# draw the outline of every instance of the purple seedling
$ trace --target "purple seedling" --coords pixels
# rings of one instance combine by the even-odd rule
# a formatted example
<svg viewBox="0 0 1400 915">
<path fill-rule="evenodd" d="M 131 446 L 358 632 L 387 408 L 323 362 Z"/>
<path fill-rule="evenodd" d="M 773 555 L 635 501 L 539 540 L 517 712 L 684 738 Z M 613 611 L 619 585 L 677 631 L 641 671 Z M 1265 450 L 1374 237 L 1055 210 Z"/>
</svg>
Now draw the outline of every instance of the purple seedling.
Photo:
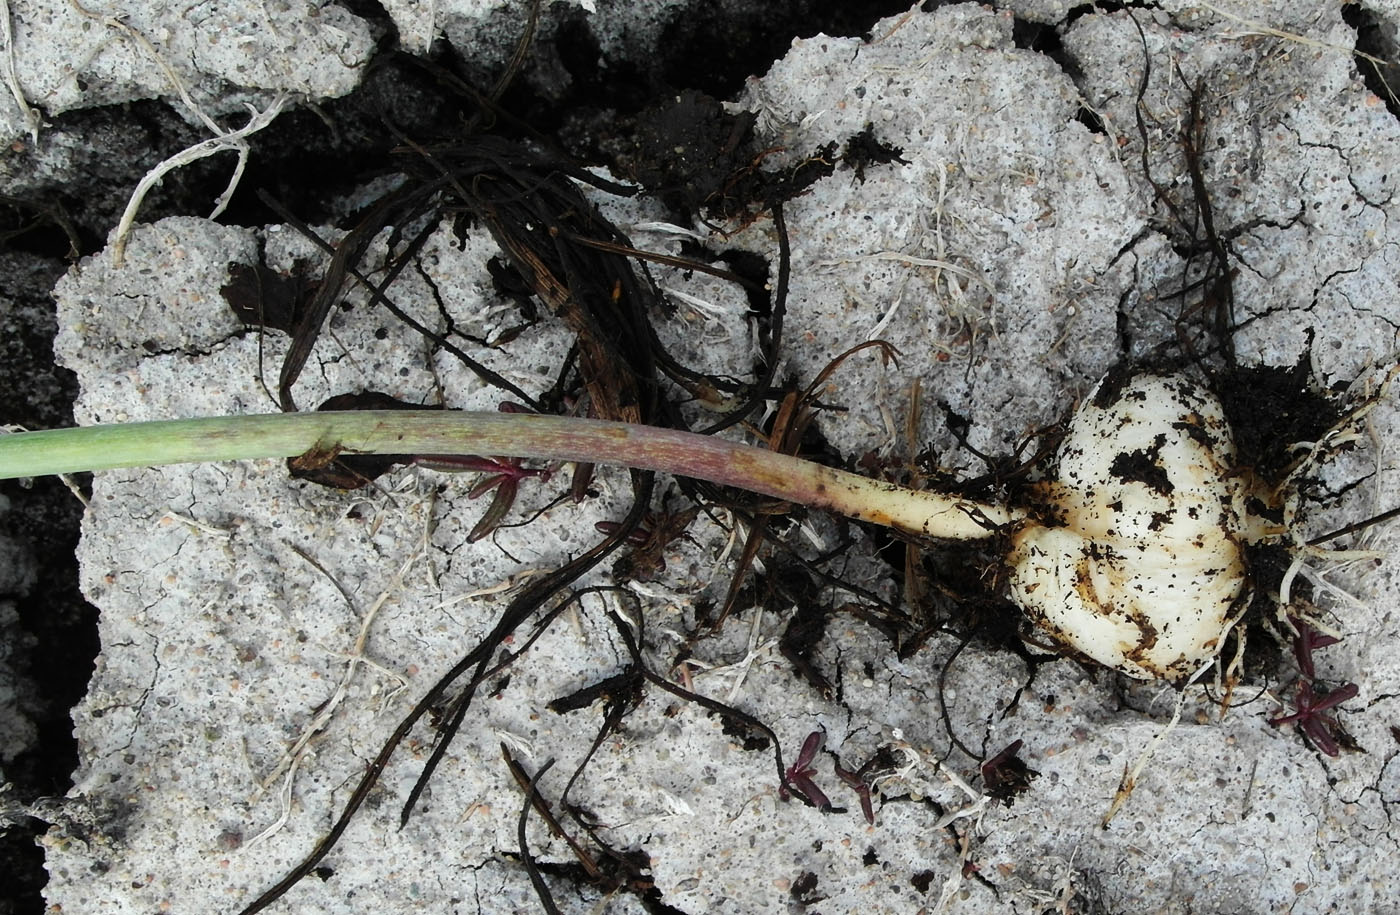
<svg viewBox="0 0 1400 915">
<path fill-rule="evenodd" d="M 873 826 L 875 822 L 871 784 L 865 780 L 864 773 L 871 763 L 856 771 L 845 769 L 833 753 L 833 767 L 836 774 L 842 781 L 857 792 L 862 813 L 867 823 Z"/>
<path fill-rule="evenodd" d="M 475 542 L 489 535 L 499 526 L 513 505 L 522 481 L 531 478 L 546 480 L 552 475 L 548 468 L 525 468 L 518 457 L 486 457 L 470 455 L 418 455 L 413 462 L 430 469 L 449 472 L 478 472 L 486 475 L 468 491 L 468 499 L 477 499 L 494 491 L 494 496 L 490 505 L 468 535 L 469 542 Z"/>
<path fill-rule="evenodd" d="M 1270 725 L 1294 724 L 1312 746 L 1329 757 L 1337 757 L 1342 746 L 1352 747 L 1352 741 L 1335 717 L 1325 713 L 1356 696 L 1360 688 L 1354 683 L 1345 683 L 1331 690 L 1317 688 L 1314 650 L 1338 643 L 1341 639 L 1319 631 L 1302 618 L 1288 617 L 1295 631 L 1292 647 L 1294 656 L 1302 675 L 1297 683 L 1293 713 L 1269 719 Z"/>
<path fill-rule="evenodd" d="M 824 812 L 831 812 L 834 808 L 829 799 L 816 785 L 812 780 L 812 776 L 816 774 L 816 769 L 811 765 L 824 744 L 825 736 L 824 730 L 815 730 L 807 736 L 797 757 L 793 764 L 786 769 L 784 782 L 779 789 L 779 796 L 785 800 L 790 799 L 793 789 L 812 805 Z"/>
<path fill-rule="evenodd" d="M 1313 627 L 1306 621 L 1296 617 L 1288 617 L 1297 634 L 1293 640 L 1293 652 L 1300 670 L 1305 678 L 1312 681 L 1316 676 L 1313 655 L 1314 650 L 1338 643 L 1340 638 L 1321 632 Z"/>
<path fill-rule="evenodd" d="M 1340 749 L 1339 741 L 1350 744 L 1350 740 L 1334 717 L 1325 713 L 1359 694 L 1359 687 L 1354 683 L 1345 683 L 1330 692 L 1315 692 L 1313 680 L 1301 679 L 1298 684 L 1294 703 L 1295 711 L 1290 714 L 1270 719 L 1270 725 L 1294 724 L 1314 748 L 1331 757 L 1338 757 Z"/>
<path fill-rule="evenodd" d="M 786 769 L 784 783 L 780 786 L 779 793 L 784 800 L 789 799 L 795 791 L 824 813 L 842 812 L 844 808 L 836 808 L 813 780 L 816 770 L 813 764 L 823 748 L 826 734 L 824 730 L 815 730 L 807 736 L 794 763 Z M 827 751 L 832 756 L 834 773 L 846 784 L 857 792 L 864 819 L 872 826 L 875 822 L 871 786 L 866 775 L 881 759 L 877 756 L 855 771 L 844 768 L 837 754 Z"/>
</svg>

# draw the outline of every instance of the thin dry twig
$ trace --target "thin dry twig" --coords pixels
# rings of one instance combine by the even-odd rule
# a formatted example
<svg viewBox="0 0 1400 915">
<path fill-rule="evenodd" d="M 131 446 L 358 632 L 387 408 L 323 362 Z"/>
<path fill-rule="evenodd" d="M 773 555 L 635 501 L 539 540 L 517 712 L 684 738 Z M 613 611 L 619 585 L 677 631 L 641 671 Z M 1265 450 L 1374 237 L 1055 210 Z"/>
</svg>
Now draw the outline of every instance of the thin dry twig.
<svg viewBox="0 0 1400 915">
<path fill-rule="evenodd" d="M 76 0 L 69 0 L 70 6 L 81 15 L 125 36 L 144 50 L 160 69 L 187 109 L 215 136 L 179 152 L 156 165 L 138 183 L 117 226 L 112 244 L 114 266 L 123 267 L 126 241 L 145 195 L 170 171 L 223 151 L 236 151 L 238 159 L 228 184 L 208 218 L 215 219 L 225 210 L 240 181 L 246 166 L 249 153 L 247 138 L 270 124 L 280 113 L 291 97 L 287 92 L 279 93 L 261 113 L 249 103 L 250 119 L 242 128 L 231 130 L 224 128 L 195 101 L 182 78 L 148 37 L 118 16 L 100 14 L 87 9 Z M 0 12 L 7 12 L 3 6 L 5 0 L 0 0 Z M 8 40 L 8 15 L 4 20 Z"/>
<path fill-rule="evenodd" d="M 114 266 L 123 267 L 127 238 L 146 194 L 170 172 L 177 168 L 224 151 L 234 151 L 239 158 L 225 190 L 216 202 L 209 219 L 217 218 L 227 206 L 240 181 L 247 163 L 249 152 L 247 138 L 268 126 L 281 112 L 289 100 L 289 95 L 282 93 L 275 97 L 269 105 L 261 111 L 248 104 L 250 117 L 243 127 L 229 131 L 221 131 L 218 135 L 182 150 L 154 166 L 139 182 L 131 197 L 115 231 L 112 247 Z"/>
<path fill-rule="evenodd" d="M 386 697 L 386 702 L 408 685 L 402 676 L 367 658 L 364 653 L 370 628 L 378 612 L 399 587 L 418 555 L 414 554 L 405 561 L 395 574 L 390 588 L 381 593 L 364 615 L 355 641 L 350 650 L 343 654 L 348 663 L 334 692 L 272 771 L 263 781 L 254 796 L 254 801 L 274 782 L 285 775 L 281 793 L 282 811 L 277 820 L 251 840 L 250 844 L 263 840 L 278 831 L 287 820 L 290 806 L 292 780 L 311 740 L 324 729 L 347 694 L 358 668 L 362 664 L 398 681 L 400 685 Z M 353 601 L 342 585 L 314 558 L 293 545 L 295 553 L 328 578 L 353 611 Z"/>
</svg>

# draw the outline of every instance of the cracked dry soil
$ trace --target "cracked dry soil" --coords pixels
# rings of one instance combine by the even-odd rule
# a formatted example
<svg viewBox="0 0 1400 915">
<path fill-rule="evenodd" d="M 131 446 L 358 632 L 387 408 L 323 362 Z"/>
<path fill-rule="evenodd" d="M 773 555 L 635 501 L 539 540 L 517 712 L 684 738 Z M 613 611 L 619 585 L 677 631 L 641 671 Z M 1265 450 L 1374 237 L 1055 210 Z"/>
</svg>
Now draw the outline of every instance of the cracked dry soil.
<svg viewBox="0 0 1400 915">
<path fill-rule="evenodd" d="M 1318 677 L 1360 686 L 1339 715 L 1361 750 L 1331 758 L 1270 723 L 1299 675 L 1285 644 L 1253 657 L 1223 721 L 1213 688 L 1197 689 L 1111 828 L 1098 825 L 1124 771 L 1168 721 L 1173 695 L 1064 660 L 1029 666 L 1000 636 L 946 615 L 961 582 L 941 561 L 824 517 L 777 525 L 753 587 L 719 635 L 691 643 L 686 634 L 726 593 L 733 567 L 732 516 L 701 514 L 665 551 L 665 571 L 623 600 L 593 595 L 570 607 L 515 665 L 485 686 L 413 818 L 399 831 L 396 814 L 434 740 L 427 727 L 413 732 L 331 857 L 279 905 L 284 910 L 524 911 L 536 906 L 516 833 L 522 795 L 501 759 L 502 744 L 533 773 L 556 760 L 538 788 L 553 803 L 606 715 L 601 705 L 560 713 L 549 703 L 623 670 L 630 654 L 606 612 L 641 613 L 648 664 L 768 724 L 789 759 L 814 730 L 827 732 L 811 777 L 844 813 L 781 799 L 768 745 L 707 710 L 651 688 L 594 756 L 572 793 L 609 847 L 644 855 L 655 893 L 608 897 L 579 877 L 578 857 L 533 819 L 527 843 L 563 910 L 722 912 L 815 911 L 1400 912 L 1391 806 L 1397 795 L 1395 572 L 1370 560 L 1318 565 L 1302 574 L 1344 639 L 1316 654 Z M 738 96 L 776 169 L 870 126 L 903 159 L 822 178 L 785 208 L 794 253 L 782 371 L 806 382 L 849 345 L 877 335 L 900 348 L 898 366 L 853 358 L 821 392 L 820 440 L 833 462 L 937 467 L 969 478 L 1056 418 L 1115 361 L 1184 358 L 1180 326 L 1208 308 L 1223 244 L 1236 307 L 1226 335 L 1240 364 L 1292 367 L 1306 352 L 1315 378 L 1345 383 L 1394 358 L 1398 336 L 1392 174 L 1400 127 L 1351 52 L 1359 28 L 1334 4 L 1253 6 L 1254 24 L 1201 8 L 1085 9 L 1039 30 L 1001 10 L 956 4 L 876 22 L 868 38 L 806 38 Z M 453 476 L 402 469 L 369 490 L 341 493 L 290 480 L 272 463 L 105 473 L 95 480 L 81 554 L 83 590 L 102 610 L 102 651 L 89 695 L 76 711 L 82 755 L 67 824 L 47 835 L 51 900 L 68 911 L 237 910 L 310 850 L 412 699 L 486 632 L 512 593 L 586 547 L 628 504 L 627 476 L 602 470 L 585 502 L 554 501 L 568 482 L 522 489 L 512 525 L 473 545 L 465 538 L 482 509 Z M 241 228 L 181 217 L 139 229 L 122 271 L 96 256 L 60 285 L 60 357 L 79 374 L 78 421 L 267 409 L 258 374 L 286 353 L 286 336 L 249 334 L 222 302 L 230 261 L 290 272 L 319 253 L 285 227 Z M 555 322 L 530 320 L 490 279 L 496 244 L 481 227 L 440 225 L 391 292 L 399 306 L 435 328 L 450 318 L 471 355 L 534 393 L 549 387 L 573 337 Z M 334 314 L 297 389 L 301 403 L 368 387 L 410 400 L 491 409 L 500 396 L 355 291 Z M 742 290 L 663 264 L 652 269 L 679 308 L 654 317 L 660 340 L 706 371 L 752 378 L 763 327 Z M 1346 497 L 1313 509 L 1309 527 L 1319 534 L 1398 503 L 1393 395 L 1370 414 L 1357 448 L 1326 465 L 1316 491 Z M 704 228 L 693 246 L 653 227 L 676 214 L 661 202 L 593 198 L 637 243 L 689 256 L 733 248 L 776 262 L 772 221 Z M 986 761 L 1015 740 L 1036 777 L 1009 807 L 989 802 Z M 783 654 L 785 632 L 816 607 L 823 621 L 801 656 L 831 687 L 819 690 Z M 898 652 L 878 601 L 903 601 L 934 624 Z M 838 772 L 879 758 L 871 826 Z M 1378 526 L 1347 543 L 1390 553 L 1394 534 Z M 314 723 L 322 728 L 289 770 L 282 757 Z M 1203 188 L 1212 205 L 1214 242 L 1191 202 Z M 663 484 L 654 509 L 681 507 L 684 495 Z M 1300 402 L 1286 398 L 1252 410 L 1286 412 Z M 610 585 L 606 566 L 578 585 Z"/>
</svg>

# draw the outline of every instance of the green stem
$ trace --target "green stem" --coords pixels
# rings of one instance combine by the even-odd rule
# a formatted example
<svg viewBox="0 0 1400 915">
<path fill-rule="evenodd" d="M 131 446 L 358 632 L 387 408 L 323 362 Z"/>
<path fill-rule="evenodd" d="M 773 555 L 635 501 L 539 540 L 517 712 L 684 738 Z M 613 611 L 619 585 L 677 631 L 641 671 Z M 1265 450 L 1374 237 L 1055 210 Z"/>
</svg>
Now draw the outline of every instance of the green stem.
<svg viewBox="0 0 1400 915">
<path fill-rule="evenodd" d="M 989 536 L 993 527 L 1011 523 L 1023 516 L 1007 508 L 928 491 L 916 491 L 771 451 L 698 434 L 614 422 L 535 415 L 433 411 L 330 411 L 192 419 L 95 426 L 0 435 L 0 479 L 139 466 L 297 456 L 312 450 L 403 455 L 481 455 L 615 464 L 706 480 L 935 538 L 972 539 Z"/>
</svg>

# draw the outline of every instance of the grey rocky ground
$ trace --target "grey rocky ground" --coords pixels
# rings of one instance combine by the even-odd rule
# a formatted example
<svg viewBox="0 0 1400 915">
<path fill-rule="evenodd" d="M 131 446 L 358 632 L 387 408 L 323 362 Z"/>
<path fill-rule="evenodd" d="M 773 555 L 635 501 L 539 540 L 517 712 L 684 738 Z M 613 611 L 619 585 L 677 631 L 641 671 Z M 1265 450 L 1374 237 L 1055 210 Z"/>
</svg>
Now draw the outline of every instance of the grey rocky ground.
<svg viewBox="0 0 1400 915">
<path fill-rule="evenodd" d="M 839 351 L 877 337 L 899 348 L 897 366 L 859 355 L 832 377 L 819 429 L 847 464 L 873 453 L 896 462 L 930 443 L 949 470 L 971 475 L 981 465 L 957 444 L 937 400 L 972 421 L 968 444 L 998 454 L 1062 415 L 1110 365 L 1170 340 L 1186 263 L 1177 226 L 1146 177 L 1179 197 L 1190 184 L 1182 143 L 1193 86 L 1205 86 L 1203 172 L 1220 233 L 1233 239 L 1240 362 L 1291 366 L 1312 342 L 1311 369 L 1329 383 L 1379 379 L 1400 345 L 1400 247 L 1390 231 L 1400 127 L 1386 99 L 1370 90 L 1339 3 L 1219 3 L 1069 13 L 1064 3 L 952 4 L 883 19 L 866 38 L 804 38 L 739 95 L 778 166 L 870 128 L 905 161 L 834 173 L 785 208 L 794 253 L 785 371 L 810 380 Z M 703 710 L 653 691 L 590 764 L 571 796 L 595 814 L 610 845 L 644 852 L 663 902 L 681 912 L 1400 912 L 1391 803 L 1396 802 L 1397 582 L 1390 563 L 1319 558 L 1305 572 L 1345 641 L 1318 653 L 1321 676 L 1361 687 L 1341 716 L 1363 751 L 1329 759 L 1268 721 L 1291 696 L 1288 680 L 1251 678 L 1226 716 L 1199 687 L 1112 825 L 1099 826 L 1124 770 L 1168 723 L 1176 694 L 1062 661 L 1041 668 L 1027 691 L 1025 663 L 1001 647 L 936 637 L 902 660 L 867 622 L 838 615 L 814 657 L 840 693 L 828 698 L 795 677 L 776 642 L 796 606 L 743 610 L 687 666 L 695 688 L 771 724 L 788 759 L 815 729 L 849 766 L 886 747 L 900 765 L 880 781 L 873 826 L 821 757 L 816 778 L 848 812 L 828 815 L 779 797 L 770 755 L 748 749 Z M 474 545 L 464 538 L 483 508 L 457 479 L 425 470 L 398 471 L 376 489 L 348 494 L 289 481 L 277 462 L 101 473 L 95 481 L 80 554 L 84 592 L 101 610 L 102 651 L 87 699 L 75 710 L 82 765 L 47 840 L 50 903 L 65 912 L 236 911 L 312 848 L 399 717 L 486 630 L 514 588 L 579 552 L 626 503 L 626 474 L 603 471 L 591 501 L 548 505 L 563 482 L 524 491 L 515 515 L 540 517 Z M 532 771 L 555 759 L 540 789 L 556 798 L 602 720 L 598 707 L 560 716 L 547 703 L 622 669 L 626 652 L 604 613 L 623 604 L 593 596 L 564 616 L 480 703 L 406 828 L 397 810 L 431 745 L 426 729 L 415 732 L 333 854 L 280 904 L 282 911 L 523 911 L 535 904 L 515 835 L 522 796 L 501 762 L 502 743 Z M 316 252 L 287 227 L 230 228 L 191 215 L 137 227 L 119 267 L 110 248 L 79 263 L 59 284 L 59 359 L 79 376 L 78 423 L 272 410 L 262 380 L 274 372 L 287 338 L 249 334 L 222 301 L 230 261 L 284 268 Z M 493 409 L 498 395 L 354 296 L 320 341 L 297 395 L 304 404 L 361 387 L 454 407 Z M 492 340 L 515 320 L 484 269 L 495 244 L 478 228 L 460 245 L 441 227 L 394 298 L 427 323 L 442 322 L 434 292 L 475 339 Z M 673 549 L 661 580 L 632 586 L 656 667 L 673 657 L 697 602 L 724 595 L 734 550 L 722 521 L 702 516 Z M 663 339 L 708 371 L 748 372 L 755 343 L 742 294 L 702 275 L 661 267 L 657 277 L 682 306 L 660 322 Z M 1346 498 L 1315 516 L 1314 534 L 1400 503 L 1395 395 L 1384 396 L 1328 479 Z M 566 331 L 547 322 L 473 354 L 525 388 L 546 386 L 570 346 Z M 643 911 L 634 896 L 601 897 L 566 877 L 574 855 L 534 820 L 528 836 L 564 911 Z M 984 797 L 976 760 L 953 743 L 989 753 L 1017 740 L 1038 777 L 1010 808 Z M 598 200 L 641 247 L 680 250 L 660 204 Z M 834 571 L 860 587 L 893 597 L 897 584 L 870 537 L 860 531 Z M 775 256 L 773 223 L 689 229 L 711 242 Z M 1015 15 L 1057 27 L 1053 53 L 1019 45 Z M 819 517 L 797 534 L 820 551 L 844 530 Z M 1346 544 L 1393 554 L 1394 527 L 1379 526 Z M 352 69 L 369 51 L 351 42 L 321 64 Z M 314 34 L 360 35 L 330 6 Z M 261 98 L 290 86 L 217 74 Z M 1391 29 L 1395 9 L 1364 3 L 1370 29 Z M 916 379 L 925 405 L 906 436 Z"/>
</svg>

